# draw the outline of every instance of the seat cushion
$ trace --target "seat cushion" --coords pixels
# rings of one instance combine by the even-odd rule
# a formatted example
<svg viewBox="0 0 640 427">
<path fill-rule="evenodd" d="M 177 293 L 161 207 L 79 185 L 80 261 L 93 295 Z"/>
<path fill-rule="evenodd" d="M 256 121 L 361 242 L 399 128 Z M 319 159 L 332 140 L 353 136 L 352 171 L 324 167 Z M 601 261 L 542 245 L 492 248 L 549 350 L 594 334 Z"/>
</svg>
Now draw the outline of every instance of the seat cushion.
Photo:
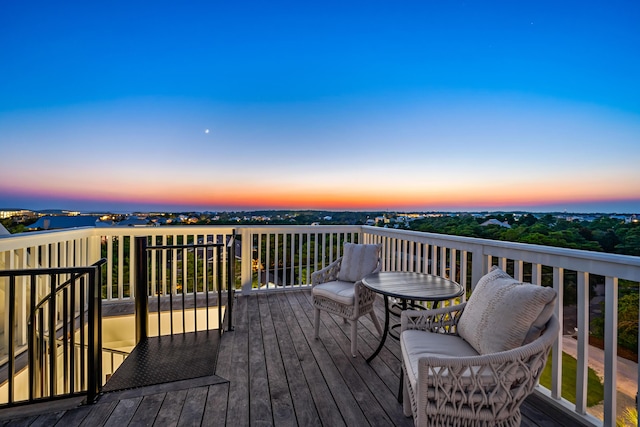
<svg viewBox="0 0 640 427">
<path fill-rule="evenodd" d="M 353 282 L 359 281 L 367 275 L 375 271 L 378 265 L 381 245 L 375 244 L 361 244 L 345 243 L 338 279 L 342 281 Z"/>
<path fill-rule="evenodd" d="M 337 280 L 335 281 L 328 282 L 314 286 L 312 290 L 312 295 L 316 296 L 321 296 L 332 300 L 344 305 L 354 305 L 354 283 Z"/>
<path fill-rule="evenodd" d="M 451 357 L 477 356 L 478 352 L 464 340 L 457 336 L 423 331 L 419 330 L 407 330 L 402 332 L 400 341 L 401 345 L 403 360 L 407 376 L 414 391 L 418 375 L 418 362 L 420 358 L 428 356 Z"/>
<path fill-rule="evenodd" d="M 499 268 L 494 266 L 490 272 L 481 278 L 470 297 L 457 325 L 457 332 L 463 338 L 476 350 L 481 354 L 488 354 L 513 349 L 532 341 L 538 337 L 553 313 L 557 295 L 555 290 L 551 288 L 518 282 Z"/>
</svg>

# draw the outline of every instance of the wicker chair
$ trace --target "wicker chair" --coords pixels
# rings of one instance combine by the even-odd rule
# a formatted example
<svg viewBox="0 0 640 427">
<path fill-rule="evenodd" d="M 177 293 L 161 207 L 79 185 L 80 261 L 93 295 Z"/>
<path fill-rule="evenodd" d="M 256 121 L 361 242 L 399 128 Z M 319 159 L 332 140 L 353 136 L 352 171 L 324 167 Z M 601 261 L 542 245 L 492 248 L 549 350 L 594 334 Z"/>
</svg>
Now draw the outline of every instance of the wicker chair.
<svg viewBox="0 0 640 427">
<path fill-rule="evenodd" d="M 403 359 L 403 408 L 405 416 L 413 416 L 415 426 L 519 426 L 521 419 L 519 407 L 536 386 L 546 362 L 549 350 L 559 334 L 559 323 L 554 314 L 547 322 L 541 335 L 529 343 L 513 349 L 489 354 L 479 354 L 458 335 L 458 323 L 467 303 L 428 311 L 404 311 L 401 318 L 401 344 Z M 409 331 L 426 331 L 417 334 Z"/>
<path fill-rule="evenodd" d="M 380 245 L 362 245 L 348 243 L 344 244 L 344 255 L 322 269 L 311 274 L 313 303 L 315 310 L 315 339 L 319 338 L 320 310 L 343 317 L 344 321 L 351 320 L 351 353 L 355 358 L 357 353 L 357 328 L 358 320 L 361 316 L 369 314 L 379 334 L 382 335 L 382 329 L 373 309 L 376 294 L 362 284 L 362 278 L 368 274 L 378 272 L 381 266 L 379 257 L 380 251 Z"/>
</svg>

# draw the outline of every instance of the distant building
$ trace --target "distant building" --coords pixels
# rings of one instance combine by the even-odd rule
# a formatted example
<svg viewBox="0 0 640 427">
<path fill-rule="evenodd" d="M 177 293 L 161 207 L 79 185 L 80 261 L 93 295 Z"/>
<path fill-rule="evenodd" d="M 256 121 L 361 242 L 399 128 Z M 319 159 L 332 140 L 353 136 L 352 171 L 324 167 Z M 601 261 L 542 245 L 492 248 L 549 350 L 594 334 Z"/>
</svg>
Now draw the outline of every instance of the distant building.
<svg viewBox="0 0 640 427">
<path fill-rule="evenodd" d="M 55 209 L 51 209 L 49 210 L 43 210 L 37 211 L 37 214 L 41 216 L 76 216 L 80 215 L 80 212 L 78 211 L 61 210 Z"/>
<path fill-rule="evenodd" d="M 0 219 L 4 219 L 13 217 L 18 216 L 31 216 L 34 214 L 33 211 L 22 209 L 11 208 L 7 208 L 5 209 L 0 209 Z"/>
<path fill-rule="evenodd" d="M 118 226 L 134 226 L 132 227 L 146 226 L 149 224 L 149 220 L 147 218 L 143 218 L 138 216 L 130 216 L 124 220 L 117 223 Z"/>
<path fill-rule="evenodd" d="M 43 216 L 34 223 L 25 227 L 29 230 L 44 230 L 61 229 L 83 227 L 95 227 L 100 221 L 100 216 Z"/>
<path fill-rule="evenodd" d="M 375 218 L 375 223 L 388 223 L 389 221 L 386 217 L 382 216 L 379 216 Z"/>
<path fill-rule="evenodd" d="M 511 228 L 511 225 L 506 221 L 502 222 L 494 218 L 492 218 L 480 224 L 480 226 L 496 225 L 502 227 L 507 228 Z"/>
</svg>

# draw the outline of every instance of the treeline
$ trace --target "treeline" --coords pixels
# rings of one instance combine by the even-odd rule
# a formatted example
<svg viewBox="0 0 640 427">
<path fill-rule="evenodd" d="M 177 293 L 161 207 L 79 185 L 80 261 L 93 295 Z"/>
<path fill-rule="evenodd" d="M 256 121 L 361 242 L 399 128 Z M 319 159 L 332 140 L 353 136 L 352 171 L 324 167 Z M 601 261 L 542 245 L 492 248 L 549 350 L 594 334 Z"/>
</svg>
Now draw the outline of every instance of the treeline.
<svg viewBox="0 0 640 427">
<path fill-rule="evenodd" d="M 513 214 L 496 214 L 481 218 L 477 218 L 470 215 L 435 217 L 431 217 L 413 221 L 409 226 L 411 230 L 490 239 L 604 252 L 628 255 L 640 256 L 640 223 L 626 223 L 621 220 L 604 216 L 592 221 L 570 221 L 547 214 L 539 218 L 532 214 L 525 214 L 517 219 Z M 493 218 L 508 223 L 511 228 L 498 225 L 492 225 L 480 226 L 487 220 Z"/>
</svg>

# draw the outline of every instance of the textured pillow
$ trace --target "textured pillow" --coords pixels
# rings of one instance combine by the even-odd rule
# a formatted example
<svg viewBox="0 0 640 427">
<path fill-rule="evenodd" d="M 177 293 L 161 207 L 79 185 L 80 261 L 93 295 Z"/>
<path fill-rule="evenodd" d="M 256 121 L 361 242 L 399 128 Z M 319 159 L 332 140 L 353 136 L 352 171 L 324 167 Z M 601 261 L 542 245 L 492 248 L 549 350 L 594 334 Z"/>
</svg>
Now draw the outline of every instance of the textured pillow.
<svg viewBox="0 0 640 427">
<path fill-rule="evenodd" d="M 377 268 L 381 246 L 377 244 L 361 244 L 345 243 L 344 248 L 343 257 L 338 275 L 338 279 L 344 281 L 355 282 L 360 280 L 365 276 L 371 273 Z"/>
<path fill-rule="evenodd" d="M 502 270 L 494 266 L 490 272 L 481 278 L 470 297 L 458 323 L 457 332 L 464 339 L 477 351 L 481 354 L 500 352 L 516 348 L 537 338 L 552 315 L 556 300 L 556 291 L 551 288 L 518 282 Z"/>
</svg>

